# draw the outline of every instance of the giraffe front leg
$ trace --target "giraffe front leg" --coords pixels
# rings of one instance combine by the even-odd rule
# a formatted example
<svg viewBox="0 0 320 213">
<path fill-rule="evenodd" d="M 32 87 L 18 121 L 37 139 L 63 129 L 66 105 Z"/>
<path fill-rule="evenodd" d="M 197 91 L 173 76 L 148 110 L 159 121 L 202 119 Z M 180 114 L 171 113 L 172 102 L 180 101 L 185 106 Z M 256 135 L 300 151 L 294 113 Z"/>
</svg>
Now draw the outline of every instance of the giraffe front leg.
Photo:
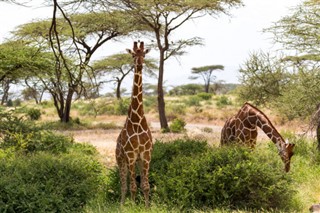
<svg viewBox="0 0 320 213">
<path fill-rule="evenodd" d="M 125 202 L 125 199 L 127 191 L 127 177 L 128 169 L 126 164 L 124 163 L 122 163 L 120 164 L 119 165 L 120 178 L 121 184 L 121 204 L 122 206 Z"/>
</svg>

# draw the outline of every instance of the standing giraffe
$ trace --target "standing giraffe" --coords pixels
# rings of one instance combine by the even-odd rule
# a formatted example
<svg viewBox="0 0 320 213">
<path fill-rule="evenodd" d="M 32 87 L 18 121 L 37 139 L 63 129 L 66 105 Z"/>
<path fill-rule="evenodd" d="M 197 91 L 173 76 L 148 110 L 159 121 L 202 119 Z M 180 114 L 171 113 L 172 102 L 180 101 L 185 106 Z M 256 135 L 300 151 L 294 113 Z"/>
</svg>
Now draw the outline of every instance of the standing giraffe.
<svg viewBox="0 0 320 213">
<path fill-rule="evenodd" d="M 266 115 L 261 111 L 249 103 L 245 103 L 236 115 L 228 119 L 225 124 L 222 130 L 221 135 L 221 145 L 229 144 L 234 143 L 243 144 L 252 148 L 255 148 L 258 133 L 256 128 L 258 127 L 271 139 L 276 146 L 279 152 L 281 158 L 285 165 L 285 171 L 289 173 L 290 167 L 290 160 L 293 154 L 293 148 L 296 144 L 287 143 L 278 132 Z"/>
<path fill-rule="evenodd" d="M 133 50 L 126 49 L 132 56 L 134 60 L 134 77 L 132 94 L 131 99 L 131 105 L 129 106 L 127 119 L 117 139 L 116 154 L 116 159 L 119 169 L 121 181 L 121 204 L 124 204 L 127 190 L 127 174 L 129 168 L 130 178 L 130 186 L 131 198 L 134 202 L 137 190 L 136 181 L 135 166 L 136 162 L 139 162 L 141 177 L 141 185 L 144 195 L 146 207 L 149 207 L 149 193 L 150 189 L 148 176 L 149 174 L 149 166 L 151 159 L 151 154 L 153 145 L 152 142 L 152 138 L 143 110 L 142 87 L 142 69 L 145 55 L 150 51 L 148 49 L 144 50 L 144 43 L 141 41 L 138 48 L 138 42 L 134 42 Z"/>
</svg>

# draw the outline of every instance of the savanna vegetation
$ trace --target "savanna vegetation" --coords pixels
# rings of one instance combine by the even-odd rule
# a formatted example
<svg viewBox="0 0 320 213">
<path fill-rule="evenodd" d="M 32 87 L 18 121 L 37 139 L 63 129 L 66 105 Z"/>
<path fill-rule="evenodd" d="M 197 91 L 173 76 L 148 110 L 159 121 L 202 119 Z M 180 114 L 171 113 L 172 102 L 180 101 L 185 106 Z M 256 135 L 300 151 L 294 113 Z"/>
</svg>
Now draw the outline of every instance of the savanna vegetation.
<svg viewBox="0 0 320 213">
<path fill-rule="evenodd" d="M 202 44 L 202 39 L 197 37 L 184 40 L 173 41 L 171 35 L 189 20 L 207 15 L 217 16 L 222 13 L 228 13 L 231 8 L 242 6 L 242 1 L 182 1 L 178 0 L 162 1 L 127 1 L 65 1 L 61 3 L 54 0 L 50 6 L 54 9 L 52 19 L 39 20 L 16 27 L 12 37 L 0 45 L 0 71 L 1 93 L 0 122 L 0 212 L 231 212 L 306 212 L 311 205 L 319 202 L 320 143 L 319 82 L 319 4 L 315 1 L 305 1 L 288 15 L 265 30 L 273 35 L 274 41 L 282 47 L 282 53 L 277 55 L 260 51 L 253 52 L 241 66 L 239 85 L 215 82 L 213 70 L 224 69 L 224 65 L 212 65 L 193 68 L 193 75 L 203 78 L 205 84 L 185 84 L 166 90 L 163 84 L 164 64 L 169 58 L 182 56 L 188 47 Z M 123 124 L 131 99 L 120 92 L 123 79 L 130 75 L 132 68 L 128 57 L 120 53 L 94 62 L 93 56 L 98 49 L 112 41 L 138 35 L 150 40 L 150 47 L 159 51 L 159 58 L 146 60 L 146 68 L 148 75 L 157 78 L 157 85 L 145 85 L 144 108 L 155 142 L 150 172 L 151 196 L 151 209 L 145 209 L 141 192 L 135 204 L 128 198 L 124 206 L 120 207 L 120 186 L 119 176 L 114 160 L 114 151 L 116 138 Z M 251 150 L 241 147 L 219 147 L 220 131 L 226 119 L 237 112 L 245 100 L 255 104 L 266 113 L 283 136 L 296 145 L 289 174 L 283 171 L 283 166 L 275 147 L 266 136 L 260 134 L 257 149 Z M 101 94 L 101 87 L 116 82 L 115 94 Z M 13 85 L 21 87 L 21 96 L 9 92 Z M 98 138 L 109 147 L 100 147 L 92 141 Z M 90 136 L 84 141 L 79 137 L 87 131 Z M 317 138 L 311 136 L 315 131 Z M 21 3 L 17 0 L 8 2 Z M 44 94 L 49 95 L 45 100 Z M 82 13 L 74 9 L 79 8 Z"/>
</svg>

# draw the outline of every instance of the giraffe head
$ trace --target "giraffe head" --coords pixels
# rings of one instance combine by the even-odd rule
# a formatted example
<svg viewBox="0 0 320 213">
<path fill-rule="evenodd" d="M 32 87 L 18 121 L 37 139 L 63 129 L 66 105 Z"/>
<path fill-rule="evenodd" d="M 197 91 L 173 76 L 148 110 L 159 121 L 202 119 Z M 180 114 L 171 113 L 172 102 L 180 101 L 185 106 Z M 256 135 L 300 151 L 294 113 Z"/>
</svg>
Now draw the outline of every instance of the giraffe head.
<svg viewBox="0 0 320 213">
<path fill-rule="evenodd" d="M 294 153 L 293 154 L 293 149 L 295 145 L 296 144 L 289 143 L 286 141 L 285 143 L 281 143 L 280 149 L 279 153 L 281 158 L 285 165 L 285 171 L 288 172 L 289 172 L 290 168 L 290 163 L 291 157 L 292 157 Z"/>
<path fill-rule="evenodd" d="M 149 49 L 144 50 L 144 42 L 143 42 L 137 41 L 139 42 L 134 42 L 133 48 L 132 50 L 128 49 L 127 50 L 128 53 L 131 54 L 134 59 L 134 64 L 138 66 L 142 66 L 142 63 L 143 65 L 145 55 L 149 52 Z M 140 43 L 139 46 L 138 48 L 138 43 Z"/>
</svg>

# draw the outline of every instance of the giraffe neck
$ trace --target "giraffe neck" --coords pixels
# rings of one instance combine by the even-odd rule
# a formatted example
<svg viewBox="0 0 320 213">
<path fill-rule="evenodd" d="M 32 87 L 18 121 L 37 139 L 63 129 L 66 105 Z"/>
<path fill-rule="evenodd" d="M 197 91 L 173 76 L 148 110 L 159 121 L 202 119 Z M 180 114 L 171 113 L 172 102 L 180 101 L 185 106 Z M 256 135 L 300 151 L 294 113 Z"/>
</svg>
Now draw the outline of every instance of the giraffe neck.
<svg viewBox="0 0 320 213">
<path fill-rule="evenodd" d="M 132 93 L 131 100 L 131 104 L 129 108 L 129 116 L 133 113 L 131 112 L 135 112 L 135 114 L 140 115 L 137 117 L 141 118 L 144 114 L 143 109 L 143 103 L 142 84 L 142 65 L 135 65 L 135 69 L 134 76 Z"/>
<path fill-rule="evenodd" d="M 261 111 L 258 109 L 253 107 L 249 107 L 248 112 L 248 117 L 249 121 L 252 126 L 258 126 L 273 142 L 277 147 L 279 152 L 280 150 L 281 152 L 281 145 L 286 142 L 284 140 L 277 130 L 273 125 L 266 115 Z"/>
</svg>

